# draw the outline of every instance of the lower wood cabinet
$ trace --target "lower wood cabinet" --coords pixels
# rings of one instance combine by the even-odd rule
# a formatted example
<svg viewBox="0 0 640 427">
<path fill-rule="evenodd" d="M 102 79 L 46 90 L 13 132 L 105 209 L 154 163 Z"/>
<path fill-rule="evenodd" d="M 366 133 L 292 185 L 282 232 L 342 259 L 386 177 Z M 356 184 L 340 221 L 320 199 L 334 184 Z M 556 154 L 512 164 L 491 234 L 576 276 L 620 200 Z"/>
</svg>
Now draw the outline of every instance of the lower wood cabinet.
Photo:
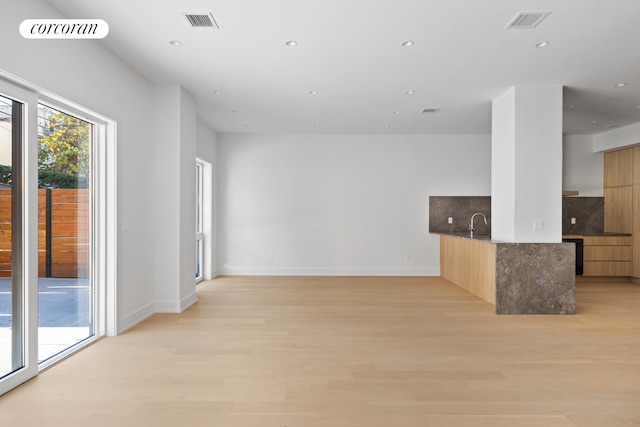
<svg viewBox="0 0 640 427">
<path fill-rule="evenodd" d="M 584 252 L 584 265 L 583 276 L 632 276 L 632 236 L 583 236 Z"/>
</svg>

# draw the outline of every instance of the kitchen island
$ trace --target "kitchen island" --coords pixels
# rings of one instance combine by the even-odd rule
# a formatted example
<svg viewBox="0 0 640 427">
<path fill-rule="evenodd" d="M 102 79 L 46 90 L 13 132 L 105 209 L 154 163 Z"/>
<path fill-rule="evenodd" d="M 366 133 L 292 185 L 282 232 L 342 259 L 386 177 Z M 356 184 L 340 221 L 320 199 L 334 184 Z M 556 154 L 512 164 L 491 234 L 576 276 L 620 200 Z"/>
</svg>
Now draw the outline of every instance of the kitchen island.
<svg viewBox="0 0 640 427">
<path fill-rule="evenodd" d="M 472 238 L 469 232 L 437 233 L 440 237 L 440 266 L 441 276 L 468 291 L 495 305 L 497 314 L 575 314 L 575 246 L 571 243 L 513 243 L 492 240 L 489 235 L 476 235 Z"/>
</svg>

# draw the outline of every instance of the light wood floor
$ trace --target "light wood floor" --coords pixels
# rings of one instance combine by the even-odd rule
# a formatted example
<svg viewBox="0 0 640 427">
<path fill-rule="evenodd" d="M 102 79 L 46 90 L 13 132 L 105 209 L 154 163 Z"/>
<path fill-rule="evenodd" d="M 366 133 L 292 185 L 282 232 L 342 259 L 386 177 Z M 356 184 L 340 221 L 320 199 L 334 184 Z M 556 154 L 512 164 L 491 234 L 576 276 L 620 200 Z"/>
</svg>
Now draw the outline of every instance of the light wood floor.
<svg viewBox="0 0 640 427">
<path fill-rule="evenodd" d="M 576 316 L 496 316 L 492 305 L 439 278 L 261 278 L 229 277 L 198 284 L 199 302 L 181 315 L 156 315 L 121 336 L 104 339 L 0 398 L 0 426 L 114 426 L 335 427 L 358 426 L 382 427 L 445 426 L 640 426 L 640 285 L 625 283 L 578 282 Z"/>
</svg>

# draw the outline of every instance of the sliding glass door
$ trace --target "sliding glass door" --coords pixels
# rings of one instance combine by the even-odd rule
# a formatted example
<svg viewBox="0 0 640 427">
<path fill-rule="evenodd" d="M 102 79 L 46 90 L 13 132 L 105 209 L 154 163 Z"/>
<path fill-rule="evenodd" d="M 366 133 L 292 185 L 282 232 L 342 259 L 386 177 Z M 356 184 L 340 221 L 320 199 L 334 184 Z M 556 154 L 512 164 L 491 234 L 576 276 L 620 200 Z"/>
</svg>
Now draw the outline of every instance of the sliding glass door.
<svg viewBox="0 0 640 427">
<path fill-rule="evenodd" d="M 0 395 L 36 375 L 40 369 L 47 367 L 105 334 L 115 334 L 115 182 L 115 124 L 84 109 L 3 79 L 0 74 Z"/>
</svg>

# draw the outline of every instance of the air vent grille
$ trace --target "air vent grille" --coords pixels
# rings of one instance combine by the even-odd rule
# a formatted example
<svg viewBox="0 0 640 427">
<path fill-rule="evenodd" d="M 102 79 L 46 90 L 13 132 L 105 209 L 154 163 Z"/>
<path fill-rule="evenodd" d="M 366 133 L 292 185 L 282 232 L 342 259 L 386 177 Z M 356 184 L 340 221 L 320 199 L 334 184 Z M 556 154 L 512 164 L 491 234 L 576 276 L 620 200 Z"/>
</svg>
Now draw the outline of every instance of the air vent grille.
<svg viewBox="0 0 640 427">
<path fill-rule="evenodd" d="M 441 110 L 438 108 L 424 108 L 422 112 L 423 114 L 436 113 Z"/>
<path fill-rule="evenodd" d="M 531 29 L 536 27 L 552 12 L 520 12 L 513 18 L 505 28 L 508 29 Z"/>
<path fill-rule="evenodd" d="M 209 28 L 220 29 L 211 13 L 183 13 L 184 16 L 193 28 Z"/>
</svg>

